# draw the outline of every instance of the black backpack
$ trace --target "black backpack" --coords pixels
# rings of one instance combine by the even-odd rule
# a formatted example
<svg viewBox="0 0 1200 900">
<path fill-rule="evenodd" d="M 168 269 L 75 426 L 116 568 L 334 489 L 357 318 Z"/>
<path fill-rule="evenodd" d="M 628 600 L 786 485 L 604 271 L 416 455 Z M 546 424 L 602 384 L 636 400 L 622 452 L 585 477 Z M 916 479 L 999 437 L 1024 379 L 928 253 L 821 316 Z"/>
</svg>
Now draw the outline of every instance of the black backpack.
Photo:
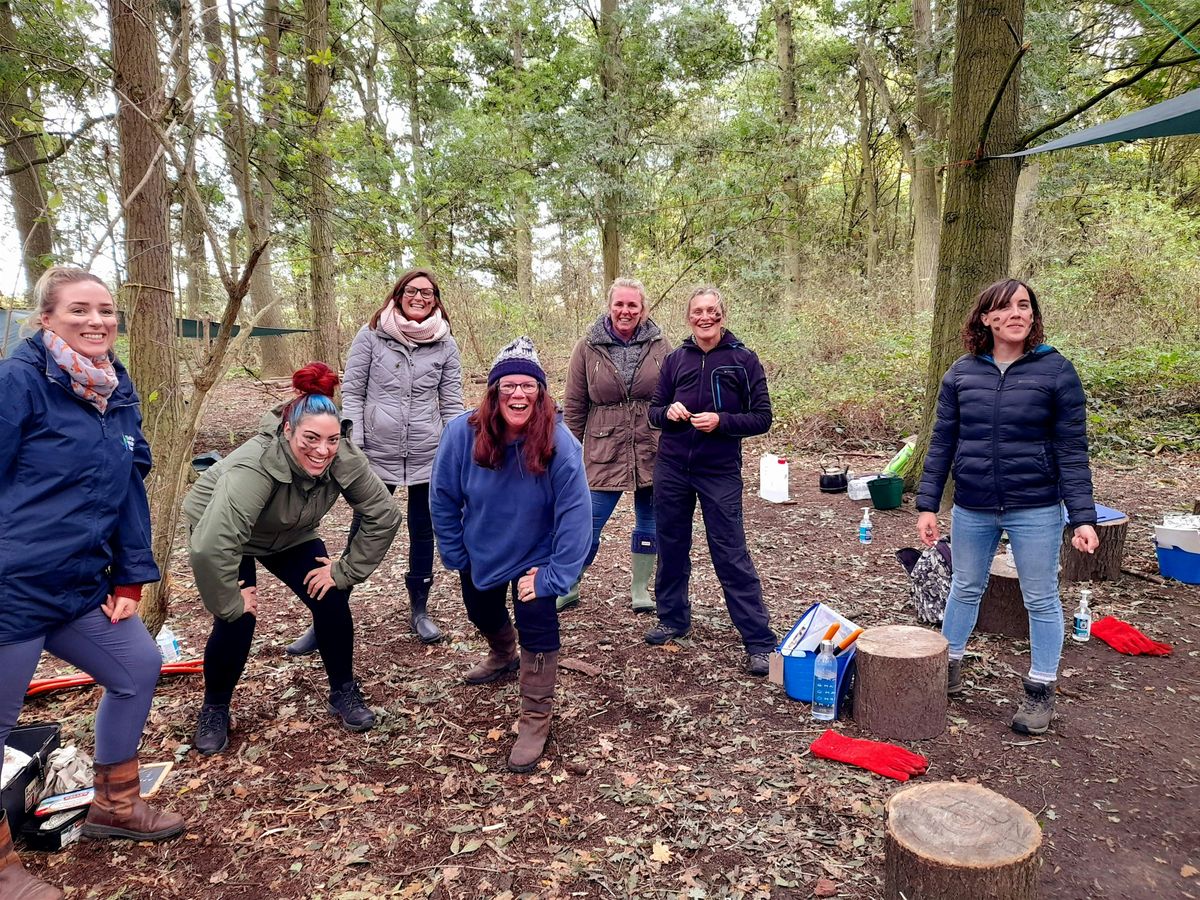
<svg viewBox="0 0 1200 900">
<path fill-rule="evenodd" d="M 949 541 L 943 538 L 932 547 L 923 549 L 905 548 L 896 551 L 896 557 L 907 572 L 910 580 L 910 589 L 918 621 L 936 625 L 942 622 L 952 577 L 952 559 Z"/>
</svg>

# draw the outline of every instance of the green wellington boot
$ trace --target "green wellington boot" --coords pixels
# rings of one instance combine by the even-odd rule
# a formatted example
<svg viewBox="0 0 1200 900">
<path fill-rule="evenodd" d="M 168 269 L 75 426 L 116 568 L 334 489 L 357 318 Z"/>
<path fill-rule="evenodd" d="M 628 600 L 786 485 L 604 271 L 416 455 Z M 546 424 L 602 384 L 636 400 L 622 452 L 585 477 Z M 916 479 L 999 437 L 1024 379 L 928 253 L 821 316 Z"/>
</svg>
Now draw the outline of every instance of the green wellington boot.
<svg viewBox="0 0 1200 900">
<path fill-rule="evenodd" d="M 649 592 L 649 586 L 654 574 L 656 559 L 656 555 L 644 553 L 632 553 L 631 558 L 631 567 L 632 577 L 631 581 L 632 609 L 635 613 L 656 613 L 656 604 Z"/>
</svg>

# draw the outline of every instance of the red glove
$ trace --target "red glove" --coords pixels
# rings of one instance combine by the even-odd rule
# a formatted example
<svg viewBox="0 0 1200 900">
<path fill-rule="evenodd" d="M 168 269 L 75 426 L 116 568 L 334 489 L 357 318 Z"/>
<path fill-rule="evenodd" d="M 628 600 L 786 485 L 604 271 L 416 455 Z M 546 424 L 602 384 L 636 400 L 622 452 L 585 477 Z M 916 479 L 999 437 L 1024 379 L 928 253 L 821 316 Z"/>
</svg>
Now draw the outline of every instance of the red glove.
<svg viewBox="0 0 1200 900">
<path fill-rule="evenodd" d="M 901 781 L 907 781 L 911 775 L 925 774 L 927 767 L 927 759 L 896 745 L 870 740 L 848 738 L 828 728 L 810 747 L 811 752 L 818 757 L 846 763 Z"/>
<path fill-rule="evenodd" d="M 1172 652 L 1171 645 L 1154 641 L 1148 638 L 1134 626 L 1111 616 L 1107 616 L 1092 624 L 1091 633 L 1119 652 L 1130 655 L 1142 655 L 1165 656 Z"/>
</svg>

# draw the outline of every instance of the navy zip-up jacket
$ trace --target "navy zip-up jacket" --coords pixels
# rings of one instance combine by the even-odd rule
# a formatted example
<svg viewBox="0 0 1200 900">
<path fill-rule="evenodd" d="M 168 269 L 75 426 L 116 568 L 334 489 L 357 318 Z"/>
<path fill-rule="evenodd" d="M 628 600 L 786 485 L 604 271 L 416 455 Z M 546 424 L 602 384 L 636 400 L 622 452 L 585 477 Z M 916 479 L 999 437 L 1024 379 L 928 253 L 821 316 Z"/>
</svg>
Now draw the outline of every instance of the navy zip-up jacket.
<svg viewBox="0 0 1200 900">
<path fill-rule="evenodd" d="M 662 430 L 658 453 L 658 464 L 669 464 L 688 471 L 742 472 L 741 442 L 743 438 L 766 433 L 772 424 L 772 412 L 765 373 L 758 357 L 729 331 L 725 331 L 717 345 L 706 353 L 689 336 L 665 359 L 648 412 L 650 424 Z M 691 413 L 718 412 L 720 421 L 717 429 L 708 433 L 700 431 L 686 421 L 676 422 L 666 418 L 667 408 L 675 401 L 681 402 Z"/>
<path fill-rule="evenodd" d="M 19 346 L 12 357 L 0 362 L 0 534 L 0 644 L 21 642 L 44 634 L 99 607 L 116 586 L 155 582 L 161 576 L 151 554 L 149 509 L 143 481 L 151 466 L 150 449 L 142 433 L 139 399 L 122 364 L 114 362 L 119 381 L 104 414 L 73 392 L 67 375 L 47 352 L 39 332 Z"/>
<path fill-rule="evenodd" d="M 1085 394 L 1074 366 L 1054 348 L 1044 344 L 1014 361 L 1003 374 L 990 355 L 963 355 L 952 365 L 941 382 L 935 424 L 916 499 L 917 510 L 937 512 L 948 473 L 955 478 L 954 504 L 973 510 L 997 510 L 1042 507 L 1065 501 L 1072 525 L 1096 524 L 1086 431 Z"/>
</svg>

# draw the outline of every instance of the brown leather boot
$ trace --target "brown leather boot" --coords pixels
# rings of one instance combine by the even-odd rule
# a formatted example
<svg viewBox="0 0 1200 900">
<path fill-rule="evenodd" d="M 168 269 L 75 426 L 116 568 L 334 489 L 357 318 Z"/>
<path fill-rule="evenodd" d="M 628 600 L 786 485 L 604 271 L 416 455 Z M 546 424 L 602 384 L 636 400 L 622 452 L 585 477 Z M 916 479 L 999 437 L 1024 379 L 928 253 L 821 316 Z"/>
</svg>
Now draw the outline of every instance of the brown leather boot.
<svg viewBox="0 0 1200 900">
<path fill-rule="evenodd" d="M 517 723 L 517 737 L 508 761 L 508 770 L 519 773 L 531 772 L 542 755 L 549 735 L 558 664 L 559 651 L 535 653 L 522 649 L 520 653 L 521 658 L 520 675 L 521 713 Z"/>
<path fill-rule="evenodd" d="M 6 814 L 0 809 L 0 898 L 7 900 L 61 900 L 63 893 L 33 876 L 24 869 L 13 847 L 11 833 Z"/>
<path fill-rule="evenodd" d="M 142 841 L 157 841 L 175 837 L 184 831 L 184 819 L 177 813 L 156 810 L 141 800 L 138 759 L 136 755 L 123 762 L 109 765 L 95 764 L 94 769 L 94 798 L 83 828 L 83 835 L 94 838 L 124 838 Z"/>
<path fill-rule="evenodd" d="M 464 679 L 467 684 L 483 684 L 495 681 L 516 670 L 519 664 L 519 658 L 516 653 L 517 635 L 511 622 L 507 622 L 500 630 L 491 634 L 484 634 L 491 650 L 484 659 L 465 674 Z"/>
</svg>

